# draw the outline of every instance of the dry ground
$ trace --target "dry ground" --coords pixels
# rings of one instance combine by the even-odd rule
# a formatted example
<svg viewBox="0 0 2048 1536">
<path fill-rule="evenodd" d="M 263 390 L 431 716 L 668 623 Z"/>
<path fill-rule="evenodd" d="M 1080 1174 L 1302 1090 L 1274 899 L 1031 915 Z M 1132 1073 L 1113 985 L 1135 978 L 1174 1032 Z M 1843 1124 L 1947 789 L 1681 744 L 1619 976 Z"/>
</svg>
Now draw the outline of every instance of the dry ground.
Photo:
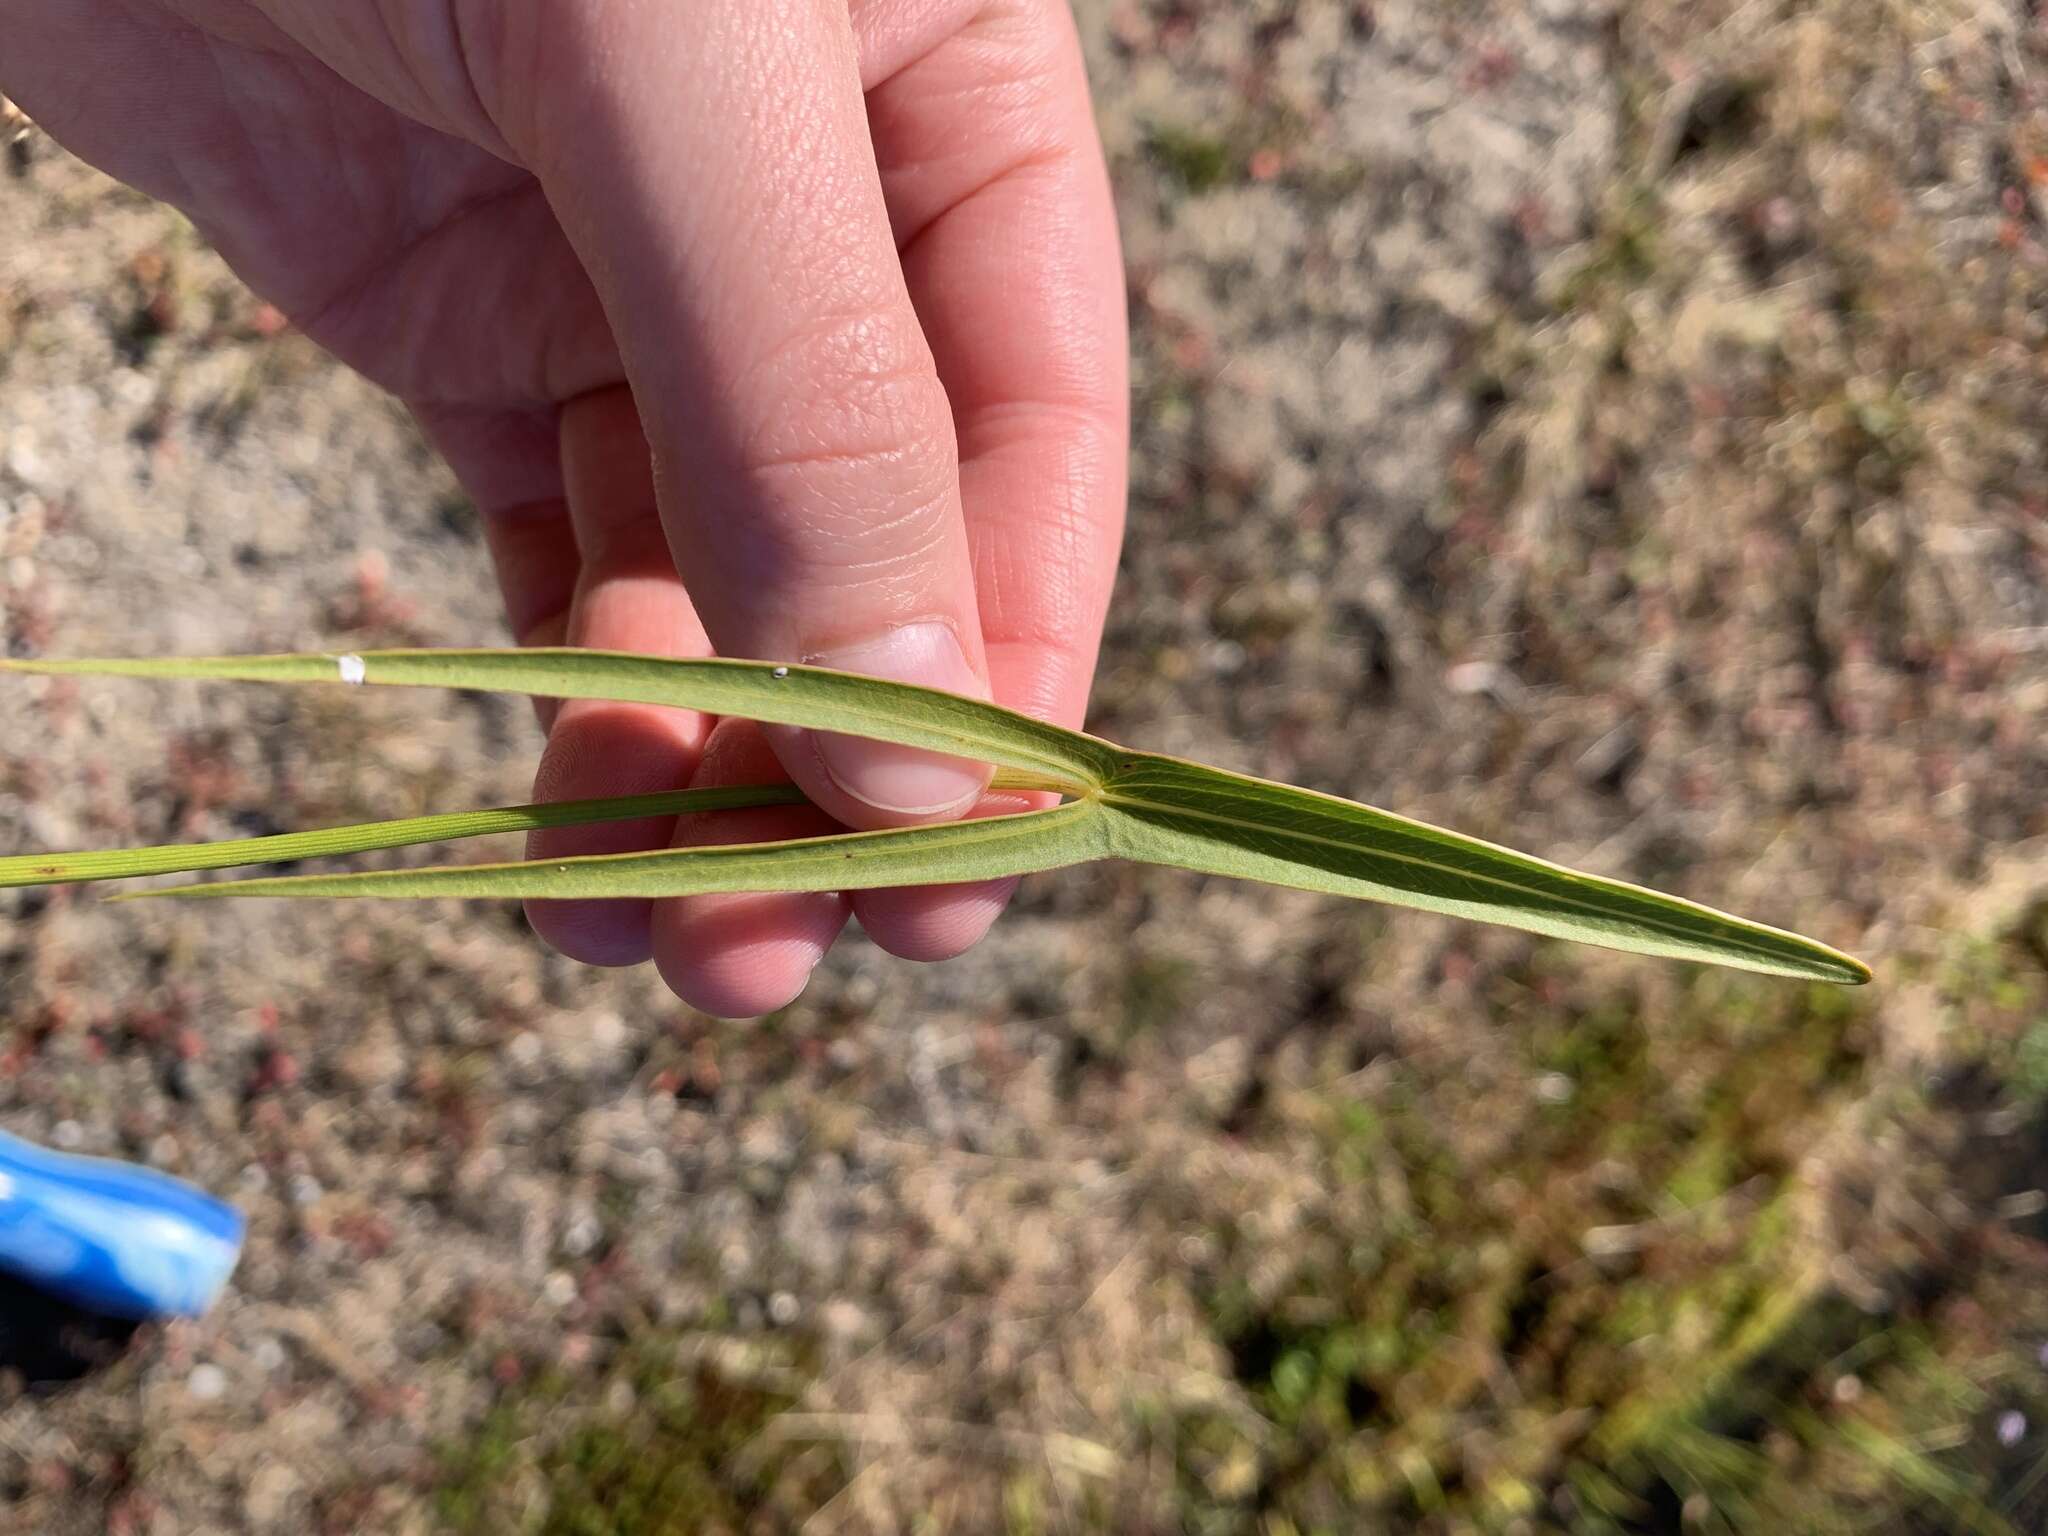
<svg viewBox="0 0 2048 1536">
<path fill-rule="evenodd" d="M 235 1197 L 253 1229 L 234 1292 L 208 1320 L 133 1334 L 0 1295 L 0 1532 L 920 1532 L 2034 1531 L 2048 1518 L 2048 1010 L 2048 35 L 2022 0 L 1087 1 L 1081 8 L 1124 215 L 1137 355 L 1133 521 L 1092 722 L 1104 734 L 1346 793 L 1814 932 L 1874 959 L 1881 982 L 1860 995 L 1726 979 L 1403 915 L 1123 868 L 1040 878 L 973 957 L 922 970 L 845 943 L 797 1008 L 754 1027 L 692 1017 L 645 978 L 554 961 L 500 908 L 104 908 L 88 893 L 0 895 L 0 1121 L 46 1141 L 152 1160 Z M 499 633 L 471 513 L 396 410 L 275 325 L 178 222 L 26 136 L 0 181 L 0 626 L 16 655 L 477 643 Z M 517 701 L 19 683 L 0 691 L 0 842 L 11 848 L 213 836 L 523 798 L 537 734 Z"/>
</svg>

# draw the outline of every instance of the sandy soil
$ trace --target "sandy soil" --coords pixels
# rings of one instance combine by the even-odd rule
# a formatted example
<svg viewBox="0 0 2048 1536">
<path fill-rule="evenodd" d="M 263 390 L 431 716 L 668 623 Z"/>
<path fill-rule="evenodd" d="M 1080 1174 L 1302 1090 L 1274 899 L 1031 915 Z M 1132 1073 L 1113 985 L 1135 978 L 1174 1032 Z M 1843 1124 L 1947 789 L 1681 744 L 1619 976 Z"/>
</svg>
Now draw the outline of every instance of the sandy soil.
<svg viewBox="0 0 2048 1536">
<path fill-rule="evenodd" d="M 170 1167 L 241 1203 L 252 1234 L 233 1292 L 205 1322 L 127 1332 L 1 1300 L 0 1532 L 865 1530 L 1337 1530 L 1736 1529 L 1810 1485 L 1837 1511 L 2026 1513 L 2034 1316 L 2001 1285 L 2043 1258 L 2032 1151 L 2048 1081 L 2047 936 L 2027 937 L 2048 883 L 2048 111 L 2048 41 L 2021 3 L 1087 2 L 1081 9 L 1124 221 L 1136 343 L 1133 519 L 1091 727 L 1109 736 L 1344 793 L 1815 933 L 1880 962 L 1877 994 L 1846 1004 L 1295 895 L 1110 867 L 1034 880 L 991 940 L 961 962 L 919 969 L 849 939 L 796 1008 L 755 1027 L 694 1017 L 644 975 L 587 972 L 544 953 L 510 909 L 229 904 L 188 911 L 103 907 L 91 893 L 0 893 L 0 1122 L 32 1138 Z M 14 655 L 493 644 L 502 632 L 472 513 L 398 410 L 278 325 L 181 223 L 26 135 L 0 192 L 0 625 Z M 0 688 L 0 848 L 204 838 L 524 798 L 539 735 L 519 700 L 24 682 Z M 1977 1503 L 1849 1450 L 1884 1431 Z"/>
</svg>

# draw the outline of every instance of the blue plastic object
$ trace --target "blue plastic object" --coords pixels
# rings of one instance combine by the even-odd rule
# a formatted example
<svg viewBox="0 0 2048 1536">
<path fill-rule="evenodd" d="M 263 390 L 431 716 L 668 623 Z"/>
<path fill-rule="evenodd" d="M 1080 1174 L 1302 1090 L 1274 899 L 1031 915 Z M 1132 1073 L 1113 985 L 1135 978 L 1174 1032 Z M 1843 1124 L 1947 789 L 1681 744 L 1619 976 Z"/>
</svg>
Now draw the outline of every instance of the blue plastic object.
<svg viewBox="0 0 2048 1536">
<path fill-rule="evenodd" d="M 0 1131 L 0 1266 L 84 1308 L 123 1317 L 196 1316 L 207 1310 L 220 1293 L 238 1261 L 246 1224 L 239 1210 L 178 1179 L 148 1168 L 112 1160 L 56 1153 Z"/>
</svg>

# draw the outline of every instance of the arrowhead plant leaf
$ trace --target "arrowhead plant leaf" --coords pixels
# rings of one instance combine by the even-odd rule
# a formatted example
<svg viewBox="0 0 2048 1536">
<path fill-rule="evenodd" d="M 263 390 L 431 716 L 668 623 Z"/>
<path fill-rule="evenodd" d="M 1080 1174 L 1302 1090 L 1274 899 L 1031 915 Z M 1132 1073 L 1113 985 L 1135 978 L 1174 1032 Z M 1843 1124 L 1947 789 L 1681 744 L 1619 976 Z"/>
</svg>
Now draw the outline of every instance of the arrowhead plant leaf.
<svg viewBox="0 0 2048 1536">
<path fill-rule="evenodd" d="M 522 650 L 396 650 L 349 655 L 0 662 L 4 671 L 293 683 L 428 686 L 669 706 L 883 740 L 995 765 L 995 788 L 1056 792 L 1061 803 L 1038 810 L 911 828 L 756 843 L 538 861 L 245 879 L 133 893 L 144 898 L 307 897 L 460 898 L 664 897 L 712 892 L 836 890 L 974 881 L 1119 858 L 1330 894 L 1388 902 L 1612 948 L 1805 979 L 1858 985 L 1871 976 L 1862 962 L 1814 940 L 1622 882 L 1581 872 L 1341 798 L 1119 746 L 987 703 L 911 685 L 794 665 L 541 648 Z M 0 859 L 0 886 L 95 880 L 321 856 L 538 827 L 798 801 L 788 784 L 457 813 L 213 844 Z"/>
</svg>

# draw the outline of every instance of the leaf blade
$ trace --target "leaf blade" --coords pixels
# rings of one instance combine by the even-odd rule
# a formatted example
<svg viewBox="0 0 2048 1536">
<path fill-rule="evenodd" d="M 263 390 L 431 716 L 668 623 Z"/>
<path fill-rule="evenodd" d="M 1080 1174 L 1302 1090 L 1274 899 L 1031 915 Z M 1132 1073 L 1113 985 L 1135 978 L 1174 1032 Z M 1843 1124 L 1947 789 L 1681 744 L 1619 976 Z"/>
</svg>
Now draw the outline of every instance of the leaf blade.
<svg viewBox="0 0 2048 1536">
<path fill-rule="evenodd" d="M 809 803 L 795 784 L 775 783 L 668 791 L 642 795 L 528 804 L 351 824 L 308 831 L 204 842 L 151 845 L 136 848 L 0 856 L 0 889 L 104 881 L 329 857 L 548 828 Z M 999 769 L 989 787 L 1004 792 L 1042 788 L 1032 777 Z"/>
<path fill-rule="evenodd" d="M 327 857 L 513 832 L 656 816 L 805 803 L 794 785 L 776 784 L 503 807 L 352 824 L 308 831 L 202 843 L 161 844 L 131 849 L 0 856 L 0 888 L 100 881 Z"/>
<path fill-rule="evenodd" d="M 1103 793 L 1112 846 L 1124 857 L 1319 892 L 1382 901 L 1628 951 L 1842 984 L 1867 983 L 1871 974 L 1861 962 L 1815 940 L 1606 877 L 1587 874 L 1358 803 L 1151 754 L 1129 754 Z"/>
<path fill-rule="evenodd" d="M 1039 872 L 1106 856 L 1099 805 L 1089 799 L 1034 811 L 914 827 L 790 840 L 464 866 L 255 878 L 122 893 L 114 901 L 219 899 L 247 897 L 425 899 L 475 899 L 623 897 L 655 898 L 733 892 L 847 890 L 908 885 L 960 883 Z"/>
<path fill-rule="evenodd" d="M 1095 787 L 1114 766 L 1117 751 L 1111 745 L 986 702 L 906 684 L 812 667 L 715 658 L 669 658 L 570 648 L 388 650 L 343 654 L 89 660 L 0 660 L 0 670 L 39 674 L 354 685 L 427 686 L 660 705 L 855 735 L 951 754 L 1039 776 L 1044 787 L 1070 792 Z"/>
</svg>

